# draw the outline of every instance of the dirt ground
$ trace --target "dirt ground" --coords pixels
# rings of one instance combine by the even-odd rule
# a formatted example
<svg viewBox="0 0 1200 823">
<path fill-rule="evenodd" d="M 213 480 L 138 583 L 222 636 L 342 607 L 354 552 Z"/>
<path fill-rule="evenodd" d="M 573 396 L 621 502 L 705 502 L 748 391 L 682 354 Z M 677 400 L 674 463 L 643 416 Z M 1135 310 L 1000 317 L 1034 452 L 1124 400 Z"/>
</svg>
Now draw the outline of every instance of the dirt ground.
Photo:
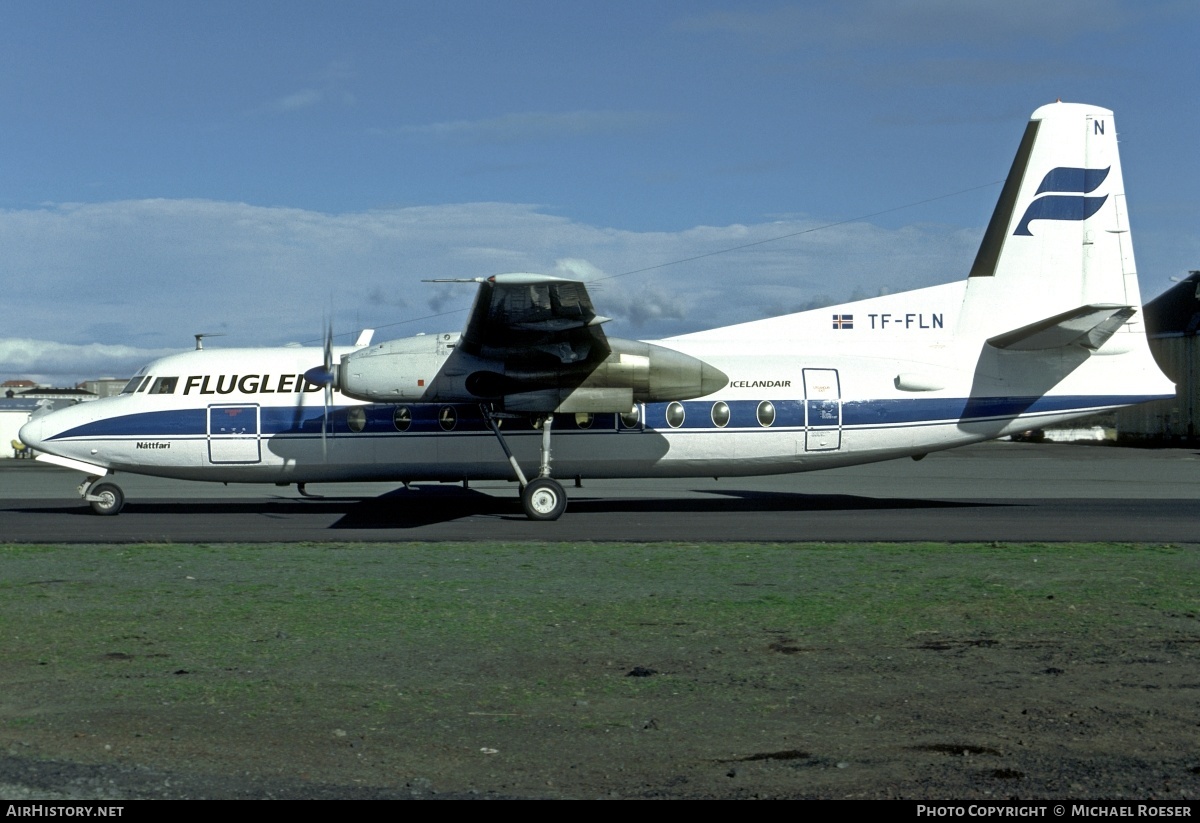
<svg viewBox="0 0 1200 823">
<path fill-rule="evenodd" d="M 521 546 L 476 547 L 12 547 L 4 551 L 0 614 L 0 795 L 6 799 L 255 798 L 627 798 L 1194 799 L 1200 796 L 1200 637 L 1197 547 L 927 547 L 683 546 Z"/>
</svg>

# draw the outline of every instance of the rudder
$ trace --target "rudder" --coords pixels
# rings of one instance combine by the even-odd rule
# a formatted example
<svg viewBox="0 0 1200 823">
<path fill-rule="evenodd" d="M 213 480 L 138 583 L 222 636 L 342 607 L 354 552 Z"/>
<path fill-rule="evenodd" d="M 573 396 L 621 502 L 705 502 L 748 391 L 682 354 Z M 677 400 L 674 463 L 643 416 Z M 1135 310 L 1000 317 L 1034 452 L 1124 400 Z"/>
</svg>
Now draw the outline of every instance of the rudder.
<svg viewBox="0 0 1200 823">
<path fill-rule="evenodd" d="M 1098 107 L 1060 102 L 1041 107 L 1032 115 L 969 275 L 958 331 L 961 335 L 989 337 L 1088 306 L 1124 306 L 1139 310 L 1140 299 L 1125 207 L 1125 194 L 1112 111 Z M 1141 331 L 1139 314 L 1134 313 L 1118 331 Z"/>
</svg>

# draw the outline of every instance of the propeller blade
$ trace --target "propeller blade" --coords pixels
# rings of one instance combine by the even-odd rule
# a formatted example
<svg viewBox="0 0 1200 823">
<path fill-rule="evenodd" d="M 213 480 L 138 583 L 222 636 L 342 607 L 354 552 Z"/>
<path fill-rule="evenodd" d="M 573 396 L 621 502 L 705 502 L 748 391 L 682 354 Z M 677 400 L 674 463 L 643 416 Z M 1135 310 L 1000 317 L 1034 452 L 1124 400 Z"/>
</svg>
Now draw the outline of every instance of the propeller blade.
<svg viewBox="0 0 1200 823">
<path fill-rule="evenodd" d="M 327 462 L 328 458 L 327 435 L 329 424 L 329 408 L 332 403 L 332 386 L 327 384 L 324 389 L 324 403 L 322 427 L 322 450 L 323 462 Z"/>
<path fill-rule="evenodd" d="M 332 353 L 332 344 L 333 338 L 332 319 L 326 324 L 323 351 L 323 368 L 329 379 L 323 382 L 324 389 L 323 398 L 322 445 L 323 462 L 328 462 L 328 449 L 327 440 L 329 425 L 329 409 L 332 404 L 333 385 L 336 380 L 336 375 L 333 370 Z"/>
<path fill-rule="evenodd" d="M 328 454 L 327 438 L 329 433 L 329 410 L 333 400 L 333 389 L 337 381 L 337 372 L 333 362 L 332 344 L 333 338 L 332 324 L 327 321 L 325 329 L 323 349 L 323 364 L 304 371 L 304 377 L 309 383 L 323 387 L 323 408 L 321 436 L 323 461 L 327 462 Z"/>
</svg>

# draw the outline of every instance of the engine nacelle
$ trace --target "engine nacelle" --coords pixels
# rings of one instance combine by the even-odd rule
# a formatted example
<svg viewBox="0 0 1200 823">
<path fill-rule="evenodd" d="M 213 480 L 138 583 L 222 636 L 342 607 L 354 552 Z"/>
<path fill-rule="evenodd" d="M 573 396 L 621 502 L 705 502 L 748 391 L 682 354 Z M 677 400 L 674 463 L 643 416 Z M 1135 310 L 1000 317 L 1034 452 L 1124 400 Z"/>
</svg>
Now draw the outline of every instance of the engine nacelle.
<svg viewBox="0 0 1200 823">
<path fill-rule="evenodd" d="M 391 340 L 344 355 L 336 368 L 336 385 L 343 394 L 362 400 L 387 402 L 437 400 L 427 395 L 454 348 L 458 334 L 444 333 Z"/>
<path fill-rule="evenodd" d="M 349 397 L 378 402 L 492 402 L 503 410 L 536 413 L 567 412 L 629 412 L 635 403 L 683 400 L 711 394 L 727 384 L 726 374 L 701 360 L 665 347 L 634 340 L 607 338 L 608 354 L 587 361 L 567 364 L 553 363 L 533 353 L 505 361 L 480 357 L 456 349 L 458 334 L 437 334 L 389 341 L 345 355 L 336 370 L 338 388 Z"/>
<path fill-rule="evenodd" d="M 627 412 L 638 402 L 661 402 L 694 398 L 713 393 L 726 385 L 728 378 L 722 371 L 696 358 L 665 347 L 634 340 L 607 338 L 611 351 L 599 362 L 576 368 L 549 371 L 508 369 L 505 375 L 512 383 L 512 389 L 504 394 L 503 403 L 505 409 L 528 411 L 532 404 L 543 403 L 537 411 L 584 412 Z"/>
<path fill-rule="evenodd" d="M 504 395 L 502 402 L 503 410 L 511 412 L 546 413 L 605 413 L 610 412 L 625 413 L 631 411 L 634 405 L 633 394 L 629 388 L 578 388 L 574 389 L 549 389 Z"/>
</svg>

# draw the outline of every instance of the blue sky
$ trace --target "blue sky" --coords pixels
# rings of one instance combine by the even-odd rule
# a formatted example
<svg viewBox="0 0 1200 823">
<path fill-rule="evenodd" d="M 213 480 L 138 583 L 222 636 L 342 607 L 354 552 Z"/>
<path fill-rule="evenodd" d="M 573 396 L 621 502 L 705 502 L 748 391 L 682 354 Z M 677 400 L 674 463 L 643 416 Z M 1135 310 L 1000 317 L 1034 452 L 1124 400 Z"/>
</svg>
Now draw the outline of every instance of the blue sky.
<svg viewBox="0 0 1200 823">
<path fill-rule="evenodd" d="M 419 281 L 521 270 L 599 278 L 831 224 L 840 225 L 753 248 L 605 281 L 592 290 L 615 335 L 656 337 L 965 277 L 1029 113 L 1056 98 L 1100 104 L 1116 111 L 1142 289 L 1150 297 L 1200 262 L 1195 42 L 1200 32 L 1200 8 L 1191 2 L 889 0 L 885 2 L 278 2 L 9 2 L 0 7 L 0 272 L 9 300 L 0 339 L 0 378 L 27 377 L 58 383 L 101 374 L 126 375 L 160 352 L 189 347 L 195 331 L 226 333 L 215 345 L 271 345 L 318 339 L 325 315 L 341 330 L 379 326 L 378 338 L 457 328 L 469 303 L 472 289 Z"/>
</svg>

